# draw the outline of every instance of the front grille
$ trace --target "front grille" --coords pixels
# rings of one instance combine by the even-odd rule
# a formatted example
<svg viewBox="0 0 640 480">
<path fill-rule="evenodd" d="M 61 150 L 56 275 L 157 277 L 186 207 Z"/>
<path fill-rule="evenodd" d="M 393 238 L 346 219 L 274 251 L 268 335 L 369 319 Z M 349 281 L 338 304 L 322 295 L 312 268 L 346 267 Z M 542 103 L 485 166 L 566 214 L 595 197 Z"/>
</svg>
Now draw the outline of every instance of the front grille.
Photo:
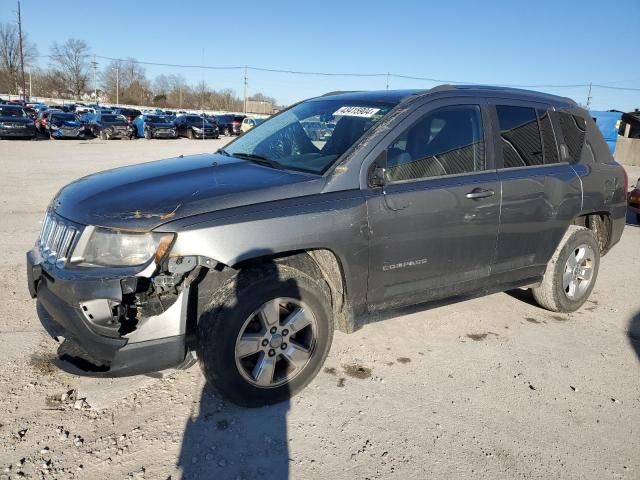
<svg viewBox="0 0 640 480">
<path fill-rule="evenodd" d="M 52 264 L 59 266 L 63 265 L 71 254 L 74 244 L 79 236 L 80 231 L 78 229 L 51 212 L 47 212 L 44 219 L 40 237 L 38 242 L 41 253 L 46 262 Z"/>
</svg>

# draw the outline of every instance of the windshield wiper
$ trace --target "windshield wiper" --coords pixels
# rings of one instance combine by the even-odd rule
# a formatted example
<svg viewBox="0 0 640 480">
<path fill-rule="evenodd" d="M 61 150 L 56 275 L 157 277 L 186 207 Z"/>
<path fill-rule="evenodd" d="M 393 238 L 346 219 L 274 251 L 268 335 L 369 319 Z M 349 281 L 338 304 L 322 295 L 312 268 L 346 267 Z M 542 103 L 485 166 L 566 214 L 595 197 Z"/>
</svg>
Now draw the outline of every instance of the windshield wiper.
<svg viewBox="0 0 640 480">
<path fill-rule="evenodd" d="M 231 156 L 227 151 L 221 148 L 217 150 L 216 153 L 221 154 L 225 156 Z"/>
<path fill-rule="evenodd" d="M 256 163 L 261 164 L 267 165 L 273 168 L 282 168 L 281 164 L 275 161 L 261 155 L 250 153 L 245 153 L 241 152 L 239 153 L 235 153 L 231 154 L 231 156 L 240 158 L 248 160 Z"/>
</svg>

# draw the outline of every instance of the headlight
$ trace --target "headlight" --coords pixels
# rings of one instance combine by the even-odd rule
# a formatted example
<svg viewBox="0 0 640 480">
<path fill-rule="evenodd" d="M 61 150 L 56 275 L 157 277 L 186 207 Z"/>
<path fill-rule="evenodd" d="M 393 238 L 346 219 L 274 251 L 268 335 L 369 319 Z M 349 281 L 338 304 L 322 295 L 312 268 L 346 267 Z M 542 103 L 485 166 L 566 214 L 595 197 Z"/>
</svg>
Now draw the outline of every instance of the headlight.
<svg viewBox="0 0 640 480">
<path fill-rule="evenodd" d="M 195 126 L 192 126 L 193 129 L 197 131 L 201 131 L 203 129 L 200 127 L 198 127 L 194 125 Z"/>
<path fill-rule="evenodd" d="M 103 266 L 135 266 L 144 264 L 155 257 L 156 263 L 160 261 L 167 251 L 173 240 L 175 234 L 167 233 L 133 233 L 99 228 L 95 228 L 84 251 L 81 255 L 84 263 Z"/>
<path fill-rule="evenodd" d="M 59 130 L 59 127 L 57 125 L 53 124 L 50 125 L 51 130 L 55 130 L 53 131 Z"/>
</svg>

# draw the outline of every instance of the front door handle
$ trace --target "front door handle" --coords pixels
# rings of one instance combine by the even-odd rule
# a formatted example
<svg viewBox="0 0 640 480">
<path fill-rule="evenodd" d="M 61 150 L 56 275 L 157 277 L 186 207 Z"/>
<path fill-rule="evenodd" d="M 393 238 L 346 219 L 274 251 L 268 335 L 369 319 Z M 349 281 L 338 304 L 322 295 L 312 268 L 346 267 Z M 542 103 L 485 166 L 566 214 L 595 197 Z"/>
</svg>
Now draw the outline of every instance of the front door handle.
<svg viewBox="0 0 640 480">
<path fill-rule="evenodd" d="M 490 197 L 494 195 L 495 194 L 494 190 L 488 189 L 479 188 L 475 188 L 470 192 L 466 194 L 466 198 L 475 200 L 478 199 Z"/>
</svg>

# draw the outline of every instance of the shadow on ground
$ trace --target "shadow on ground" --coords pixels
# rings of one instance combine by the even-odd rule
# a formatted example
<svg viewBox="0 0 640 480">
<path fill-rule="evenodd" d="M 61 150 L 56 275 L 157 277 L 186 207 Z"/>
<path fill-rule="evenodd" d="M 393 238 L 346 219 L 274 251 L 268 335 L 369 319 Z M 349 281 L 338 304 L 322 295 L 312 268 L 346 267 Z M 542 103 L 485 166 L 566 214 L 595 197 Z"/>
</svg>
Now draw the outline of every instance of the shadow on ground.
<svg viewBox="0 0 640 480">
<path fill-rule="evenodd" d="M 628 336 L 630 343 L 634 350 L 640 362 L 640 312 L 639 312 L 630 320 L 628 328 Z"/>
<path fill-rule="evenodd" d="M 199 412 L 191 417 L 186 426 L 179 461 L 185 479 L 240 479 L 244 480 L 257 479 L 267 479 L 282 480 L 288 479 L 288 464 L 289 460 L 286 420 L 289 403 L 285 402 L 273 406 L 251 409 L 225 404 L 209 388 L 205 388 L 200 399 Z"/>
<path fill-rule="evenodd" d="M 183 479 L 217 479 L 250 480 L 256 479 L 285 480 L 289 478 L 289 460 L 287 426 L 287 413 L 290 404 L 288 400 L 274 405 L 256 408 L 239 407 L 224 400 L 208 383 L 204 388 L 199 402 L 186 425 L 178 465 L 182 469 Z M 247 320 L 254 328 L 252 332 L 257 333 L 268 323 L 256 313 L 254 304 L 261 305 L 260 293 L 254 293 L 252 282 L 256 279 L 241 271 L 235 281 L 237 303 L 233 309 L 237 317 L 242 319 L 233 335 L 235 340 L 245 319 L 257 318 L 257 324 L 252 320 Z M 283 287 L 289 298 L 300 300 L 300 294 L 297 283 L 289 279 L 281 281 L 275 264 L 263 265 L 262 271 L 271 270 L 269 277 L 275 279 L 270 285 L 274 288 Z M 219 377 L 239 378 L 235 364 L 233 347 L 226 356 L 223 346 L 219 346 L 222 356 L 229 359 L 227 372 L 218 372 Z M 245 357 L 241 362 L 248 362 L 247 374 L 252 375 L 257 372 L 266 355 L 256 353 Z M 230 323 L 235 317 L 224 307 L 220 307 L 215 317 L 208 318 L 224 319 Z M 279 362 L 287 360 L 277 354 L 271 375 L 277 378 Z M 219 329 L 211 331 L 216 333 Z"/>
</svg>

